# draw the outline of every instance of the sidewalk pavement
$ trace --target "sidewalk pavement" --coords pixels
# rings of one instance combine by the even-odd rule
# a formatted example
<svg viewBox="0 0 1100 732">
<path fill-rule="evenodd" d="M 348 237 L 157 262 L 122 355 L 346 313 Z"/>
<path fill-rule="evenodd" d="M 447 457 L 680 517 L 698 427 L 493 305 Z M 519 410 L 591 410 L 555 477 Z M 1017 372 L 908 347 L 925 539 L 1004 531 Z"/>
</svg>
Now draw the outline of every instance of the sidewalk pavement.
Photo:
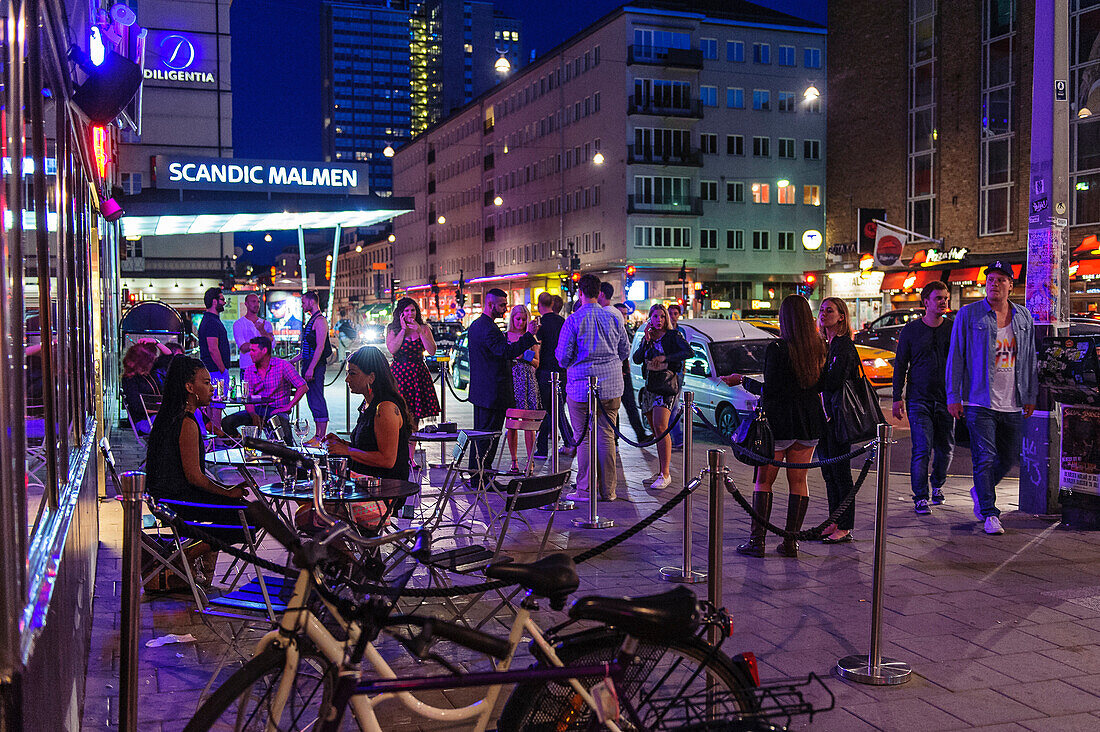
<svg viewBox="0 0 1100 732">
<path fill-rule="evenodd" d="M 747 534 L 748 518 L 727 494 L 722 535 L 724 602 L 734 621 L 734 634 L 724 648 L 731 654 L 751 650 L 759 660 L 763 679 L 819 673 L 837 696 L 837 709 L 793 729 L 834 730 L 1093 730 L 1100 727 L 1100 539 L 1096 534 L 1058 530 L 1055 517 L 1037 517 L 1015 512 L 1016 481 L 1005 480 L 999 490 L 1005 536 L 986 536 L 972 514 L 968 480 L 953 477 L 946 487 L 947 503 L 926 517 L 913 514 L 907 475 L 890 474 L 887 557 L 882 654 L 911 664 L 913 680 L 896 687 L 863 686 L 831 676 L 838 658 L 869 651 L 873 533 L 876 474 L 872 471 L 857 499 L 855 543 L 830 546 L 803 541 L 799 559 L 787 559 L 773 553 L 778 537 L 769 537 L 765 559 L 741 558 L 733 549 Z M 169 632 L 194 633 L 200 642 L 141 649 L 141 730 L 180 730 L 194 709 L 221 647 L 206 628 L 196 622 L 179 596 L 146 597 L 142 605 L 142 642 Z M 84 729 L 108 728 L 117 723 L 120 510 L 116 502 L 101 503 L 101 541 Z M 644 532 L 579 567 L 582 585 L 578 594 L 641 595 L 670 589 L 657 575 L 660 567 L 681 564 L 683 514 L 680 507 Z M 624 443 L 621 447 L 620 500 L 600 505 L 600 514 L 615 519 L 614 529 L 575 530 L 568 519 L 587 512 L 587 504 L 557 518 L 552 542 L 575 555 L 640 520 L 677 492 L 683 481 L 681 452 L 674 452 L 673 486 L 658 493 L 646 492 L 642 482 L 656 471 L 655 450 L 631 448 Z M 696 495 L 692 525 L 695 569 L 706 570 L 708 521 L 705 489 Z M 811 470 L 808 526 L 818 523 L 827 512 L 820 472 Z M 134 467 L 140 459 L 128 431 L 112 435 L 122 469 Z M 724 457 L 738 488 L 748 495 L 753 474 L 726 451 Z M 400 707 L 388 706 L 387 730 L 420 729 Z M 772 522 L 781 524 L 785 513 L 785 484 L 780 476 Z M 696 448 L 691 474 L 705 466 L 705 445 Z M 562 617 L 546 609 L 542 614 L 548 624 Z M 706 596 L 706 585 L 694 585 L 697 595 Z"/>
</svg>

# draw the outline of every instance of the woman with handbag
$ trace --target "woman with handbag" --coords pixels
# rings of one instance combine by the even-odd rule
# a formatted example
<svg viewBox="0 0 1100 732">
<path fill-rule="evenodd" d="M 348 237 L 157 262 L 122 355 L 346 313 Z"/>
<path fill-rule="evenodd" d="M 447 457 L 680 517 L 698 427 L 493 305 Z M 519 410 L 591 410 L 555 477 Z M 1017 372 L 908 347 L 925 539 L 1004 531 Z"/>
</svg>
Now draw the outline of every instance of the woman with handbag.
<svg viewBox="0 0 1100 732">
<path fill-rule="evenodd" d="M 654 490 L 666 489 L 671 483 L 670 469 L 672 448 L 671 437 L 667 434 L 670 416 L 678 404 L 680 387 L 678 375 L 683 368 L 684 361 L 694 355 L 691 347 L 678 331 L 671 328 L 669 316 L 664 305 L 657 303 L 650 308 L 644 337 L 632 357 L 634 363 L 642 365 L 642 375 L 646 385 L 640 392 L 638 406 L 651 425 L 654 435 L 663 435 L 657 444 L 659 471 L 652 477 L 649 487 Z"/>
<path fill-rule="evenodd" d="M 773 434 L 775 460 L 799 463 L 809 463 L 822 432 L 822 414 L 819 393 L 819 383 L 825 360 L 825 347 L 815 327 L 814 316 L 807 300 L 799 295 L 790 295 L 783 300 L 779 309 L 780 339 L 770 344 L 765 352 L 763 385 L 736 373 L 718 378 L 731 386 L 743 383 L 746 389 L 761 396 L 760 404 Z M 808 505 L 807 469 L 786 468 L 789 496 L 785 529 L 789 531 L 800 531 Z M 757 467 L 752 507 L 766 522 L 770 517 L 772 506 L 772 486 L 778 475 L 779 467 L 767 464 Z M 761 522 L 753 520 L 748 541 L 737 547 L 737 552 L 745 556 L 764 557 L 764 542 L 766 530 Z M 784 556 L 797 558 L 798 544 L 794 539 L 784 539 L 775 551 Z"/>
<path fill-rule="evenodd" d="M 840 428 L 836 404 L 845 387 L 846 382 L 857 381 L 861 376 L 859 356 L 851 337 L 850 317 L 846 304 L 838 298 L 828 297 L 821 302 L 819 313 L 820 332 L 827 344 L 826 364 L 822 377 L 822 401 L 825 407 L 826 421 L 823 437 L 818 447 L 818 458 L 825 459 L 844 455 L 851 451 L 851 441 Z M 854 487 L 849 460 L 821 467 L 826 486 L 830 514 L 836 509 Z M 846 543 L 853 541 L 854 501 L 835 521 L 822 532 L 822 542 L 828 544 Z"/>
</svg>

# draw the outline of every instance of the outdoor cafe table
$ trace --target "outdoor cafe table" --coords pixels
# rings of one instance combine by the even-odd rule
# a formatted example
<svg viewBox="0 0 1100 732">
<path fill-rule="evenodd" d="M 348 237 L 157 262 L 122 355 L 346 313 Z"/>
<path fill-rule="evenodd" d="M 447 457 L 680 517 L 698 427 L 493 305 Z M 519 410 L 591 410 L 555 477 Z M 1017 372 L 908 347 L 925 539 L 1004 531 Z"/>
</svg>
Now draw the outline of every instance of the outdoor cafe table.
<svg viewBox="0 0 1100 732">
<path fill-rule="evenodd" d="M 421 431 L 411 433 L 410 439 L 419 442 L 436 442 L 440 444 L 441 456 L 441 460 L 439 464 L 435 465 L 430 465 L 431 468 L 442 467 L 447 467 L 446 452 L 445 442 L 457 440 L 459 431 L 451 432 L 429 432 Z M 490 431 L 468 430 L 460 430 L 467 434 L 469 438 L 474 439 L 486 438 L 491 436 L 496 433 Z"/>
<path fill-rule="evenodd" d="M 323 499 L 326 504 L 336 504 L 337 510 L 347 515 L 347 506 L 352 503 L 368 501 L 380 501 L 387 507 L 379 522 L 380 527 L 390 519 L 396 501 L 418 494 L 421 486 L 415 482 L 391 478 L 381 478 L 378 485 L 367 488 L 361 487 L 352 479 L 344 480 L 340 491 L 329 485 L 323 487 Z M 306 502 L 312 500 L 313 484 L 311 480 L 297 480 L 288 483 L 281 481 L 257 487 L 259 493 L 272 502 L 284 508 L 283 515 L 289 517 L 293 526 L 293 518 L 289 511 L 289 504 Z"/>
</svg>

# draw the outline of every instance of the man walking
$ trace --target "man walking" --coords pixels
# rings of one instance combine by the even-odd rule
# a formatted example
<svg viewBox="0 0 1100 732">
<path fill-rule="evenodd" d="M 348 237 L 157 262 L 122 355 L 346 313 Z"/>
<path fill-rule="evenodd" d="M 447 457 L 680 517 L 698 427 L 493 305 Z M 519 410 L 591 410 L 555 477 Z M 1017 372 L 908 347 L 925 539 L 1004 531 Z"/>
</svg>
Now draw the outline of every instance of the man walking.
<svg viewBox="0 0 1100 732">
<path fill-rule="evenodd" d="M 259 317 L 260 305 L 260 297 L 255 293 L 250 293 L 244 298 L 245 314 L 234 322 L 233 327 L 234 340 L 238 348 L 240 371 L 243 379 L 246 369 L 252 365 L 250 350 L 247 346 L 253 339 L 262 336 L 274 340 L 274 330 L 270 323 Z"/>
<path fill-rule="evenodd" d="M 625 331 L 618 319 L 599 305 L 600 281 L 595 275 L 582 276 L 578 284 L 582 306 L 565 320 L 556 350 L 557 361 L 567 369 L 567 402 L 574 431 L 574 442 L 578 442 L 577 489 L 569 498 L 573 500 L 587 500 L 594 487 L 589 485 L 589 457 L 587 419 L 597 420 L 597 471 L 598 489 L 603 500 L 616 500 L 617 468 L 613 423 L 599 414 L 588 414 L 588 376 L 596 376 L 602 412 L 614 420 L 619 410 L 623 388 L 622 363 L 629 355 L 629 345 Z"/>
<path fill-rule="evenodd" d="M 535 458 L 544 460 L 549 454 L 549 448 L 551 423 L 552 389 L 551 374 L 558 373 L 563 377 L 559 381 L 559 394 L 564 394 L 564 371 L 556 360 L 555 352 L 561 329 L 565 321 L 560 315 L 554 308 L 555 297 L 548 292 L 544 291 L 538 295 L 537 306 L 539 317 L 539 325 L 536 337 L 541 344 L 539 362 L 536 372 L 540 397 L 540 404 L 547 413 L 537 434 Z M 562 437 L 568 436 L 568 426 L 564 421 L 560 421 L 559 426 Z M 553 435 L 555 443 L 558 435 Z"/>
<path fill-rule="evenodd" d="M 204 302 L 206 309 L 201 318 L 198 331 L 200 358 L 210 374 L 216 396 L 219 392 L 224 396 L 228 391 L 230 352 L 227 330 L 218 316 L 224 311 L 226 300 L 221 288 L 213 287 L 204 291 Z M 212 422 L 217 431 L 221 429 L 221 408 L 210 407 Z"/>
<path fill-rule="evenodd" d="M 328 336 L 328 324 L 320 309 L 317 293 L 313 292 L 304 292 L 301 298 L 303 312 L 308 316 L 300 334 L 300 353 L 289 362 L 300 362 L 301 373 L 308 386 L 306 400 L 315 423 L 315 435 L 307 444 L 311 446 L 321 446 L 327 431 L 327 424 L 329 417 L 324 394 L 324 383 L 326 362 L 331 353 L 331 348 Z"/>
<path fill-rule="evenodd" d="M 947 367 L 947 392 L 948 410 L 956 419 L 965 416 L 970 433 L 975 485 L 971 490 L 976 517 L 983 520 L 986 534 L 1004 534 L 996 504 L 995 486 L 1010 470 L 1021 453 L 1022 419 L 1031 415 L 1035 407 L 1037 394 L 1036 355 L 1033 320 L 1027 309 L 1008 301 L 1015 282 L 1009 265 L 997 261 L 986 268 L 986 298 L 960 308 L 953 325 Z"/>
<path fill-rule="evenodd" d="M 289 362 L 272 356 L 272 341 L 266 336 L 259 336 L 244 345 L 242 352 L 249 351 L 250 364 L 243 372 L 242 380 L 249 385 L 250 397 L 256 399 L 257 404 L 248 404 L 244 410 L 223 419 L 223 429 L 229 436 L 237 436 L 239 427 L 246 425 L 260 426 L 273 417 L 278 417 L 281 438 L 288 444 L 293 444 L 288 414 L 307 393 L 308 385 Z"/>
<path fill-rule="evenodd" d="M 514 391 L 511 373 L 511 361 L 539 342 L 535 335 L 539 324 L 539 318 L 529 319 L 527 332 L 511 344 L 494 321 L 508 313 L 507 293 L 495 287 L 486 293 L 482 313 L 468 328 L 468 353 L 470 368 L 469 401 L 474 405 L 474 429 L 497 432 L 503 428 L 507 409 L 514 404 Z M 475 441 L 470 460 L 471 469 L 487 468 L 493 464 L 496 448 L 495 441 L 487 447 L 483 441 Z"/>
<path fill-rule="evenodd" d="M 952 323 L 944 318 L 949 306 L 949 292 L 946 284 L 939 280 L 928 283 L 921 291 L 921 301 L 925 309 L 924 316 L 905 325 L 899 336 L 893 375 L 893 416 L 900 420 L 907 414 L 911 432 L 911 482 L 916 514 L 929 515 L 929 459 L 931 455 L 931 503 L 937 505 L 944 503 L 943 489 L 953 450 L 953 419 L 947 409 L 946 384 L 946 367 L 950 343 Z"/>
</svg>

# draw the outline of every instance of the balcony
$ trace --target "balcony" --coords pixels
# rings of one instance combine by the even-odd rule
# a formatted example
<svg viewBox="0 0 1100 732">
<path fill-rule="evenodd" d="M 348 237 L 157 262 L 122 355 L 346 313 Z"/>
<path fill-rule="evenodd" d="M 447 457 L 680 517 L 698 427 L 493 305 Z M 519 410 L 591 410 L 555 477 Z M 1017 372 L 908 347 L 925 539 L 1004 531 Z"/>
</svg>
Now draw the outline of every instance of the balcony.
<svg viewBox="0 0 1100 732">
<path fill-rule="evenodd" d="M 702 215 L 702 203 L 700 198 L 693 196 L 682 197 L 675 201 L 658 202 L 638 201 L 636 195 L 629 195 L 627 214 L 687 215 L 696 216 Z"/>
<path fill-rule="evenodd" d="M 643 164 L 698 167 L 702 167 L 702 160 L 701 153 L 697 150 L 688 149 L 677 151 L 656 153 L 652 147 L 638 147 L 634 145 L 628 145 L 627 164 Z"/>
<path fill-rule="evenodd" d="M 703 115 L 701 101 L 697 99 L 677 104 L 661 100 L 647 99 L 637 99 L 632 95 L 628 101 L 628 115 L 643 115 L 680 118 L 701 119 Z"/>
<path fill-rule="evenodd" d="M 628 49 L 628 65 L 654 65 L 671 68 L 703 69 L 704 60 L 702 51 L 698 49 L 690 49 L 668 48 L 650 46 L 630 45 Z"/>
</svg>

